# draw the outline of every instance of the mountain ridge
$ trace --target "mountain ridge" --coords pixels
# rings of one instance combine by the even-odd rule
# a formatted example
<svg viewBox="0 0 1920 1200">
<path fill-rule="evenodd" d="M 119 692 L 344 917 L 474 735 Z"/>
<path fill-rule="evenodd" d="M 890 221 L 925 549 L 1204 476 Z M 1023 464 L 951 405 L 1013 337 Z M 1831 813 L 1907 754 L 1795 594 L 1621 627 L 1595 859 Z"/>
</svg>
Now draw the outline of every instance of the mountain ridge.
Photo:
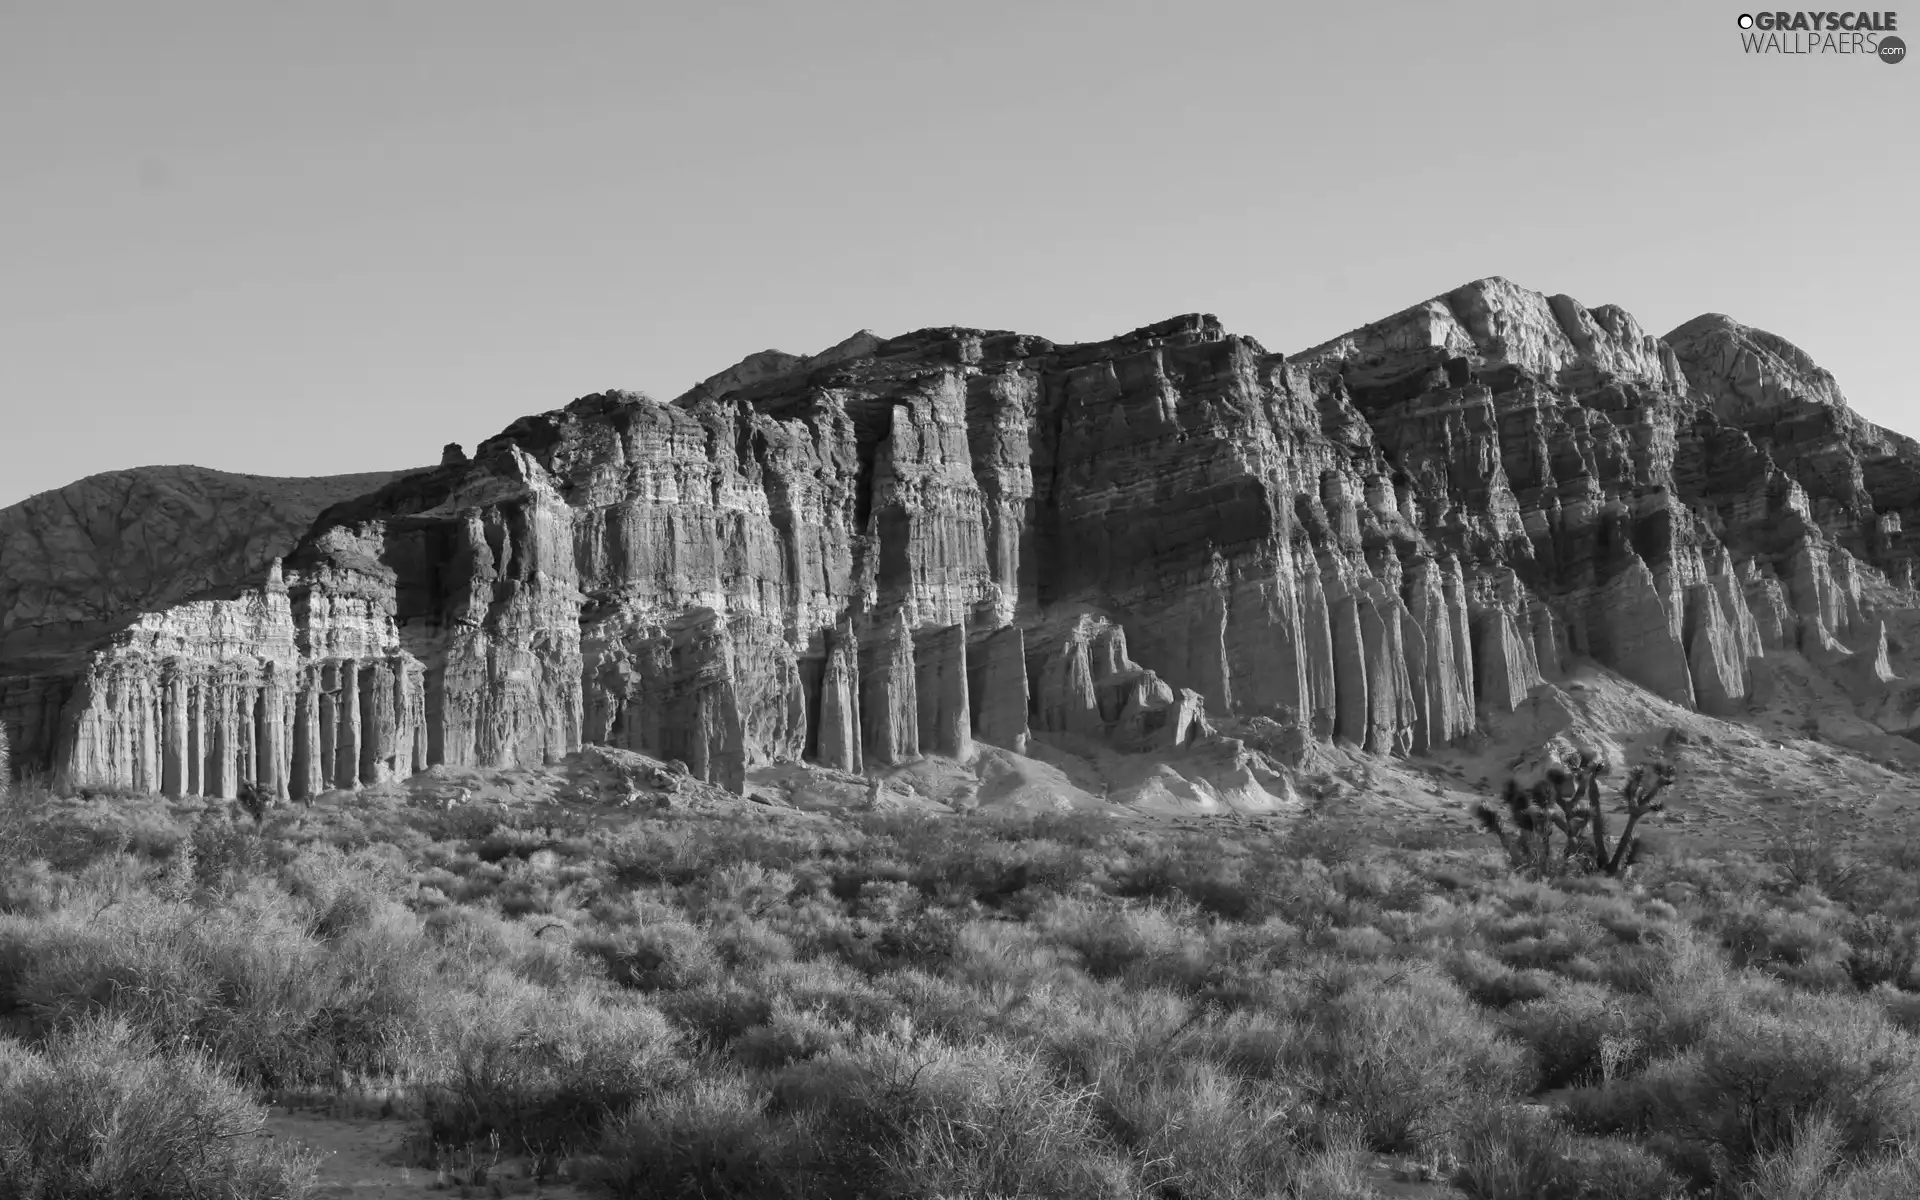
<svg viewBox="0 0 1920 1200">
<path fill-rule="evenodd" d="M 92 655 L 52 720 L 45 696 L 32 716 L 40 760 L 73 781 L 165 790 L 223 788 L 257 777 L 285 795 L 369 783 L 430 765 L 538 763 L 596 741 L 686 760 L 698 776 L 740 788 L 751 765 L 799 757 L 853 771 L 933 752 L 964 757 L 976 737 L 1015 750 L 1035 739 L 1078 738 L 1179 760 L 1204 794 L 1275 804 L 1307 743 L 1415 756 L 1467 736 L 1582 660 L 1604 664 L 1670 702 L 1735 717 L 1760 700 L 1771 655 L 1872 664 L 1860 700 L 1890 734 L 1908 731 L 1900 676 L 1880 648 L 1914 608 L 1909 512 L 1920 499 L 1920 447 L 1857 417 L 1827 373 L 1786 341 L 1709 313 L 1657 339 L 1617 306 L 1586 307 L 1489 276 L 1287 357 L 1192 313 L 1098 342 L 1063 345 L 1008 331 L 928 329 L 883 339 L 865 330 L 813 357 L 762 351 L 668 402 L 604 392 L 514 422 L 464 460 L 393 479 L 320 515 L 256 594 L 143 618 Z M 191 733 L 209 701 L 225 715 L 214 743 Z M 25 703 L 2 689 L 10 725 Z"/>
</svg>

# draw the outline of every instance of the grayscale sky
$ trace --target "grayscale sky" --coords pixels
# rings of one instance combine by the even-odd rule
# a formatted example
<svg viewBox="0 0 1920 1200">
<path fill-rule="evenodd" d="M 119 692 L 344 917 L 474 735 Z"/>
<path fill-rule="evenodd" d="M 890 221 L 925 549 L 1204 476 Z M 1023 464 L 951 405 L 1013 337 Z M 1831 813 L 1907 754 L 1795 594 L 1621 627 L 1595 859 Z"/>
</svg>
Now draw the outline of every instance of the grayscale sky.
<svg viewBox="0 0 1920 1200">
<path fill-rule="evenodd" d="M 1774 330 L 1812 352 L 1869 418 L 1920 434 L 1911 348 L 1920 319 L 1919 65 L 1849 57 L 1753 58 L 1739 50 L 1736 3 L 1132 3 L 710 2 L 112 3 L 0 0 L 0 505 L 101 470 L 174 461 L 263 474 L 318 474 L 427 465 L 450 439 L 472 445 L 514 419 L 613 386 L 669 397 L 755 350 L 817 351 L 863 326 L 887 334 L 944 323 L 1016 329 L 1063 341 L 1101 338 L 1184 311 L 1209 311 L 1277 351 L 1298 350 L 1482 275 L 1629 309 L 1657 334 L 1705 310 Z"/>
</svg>

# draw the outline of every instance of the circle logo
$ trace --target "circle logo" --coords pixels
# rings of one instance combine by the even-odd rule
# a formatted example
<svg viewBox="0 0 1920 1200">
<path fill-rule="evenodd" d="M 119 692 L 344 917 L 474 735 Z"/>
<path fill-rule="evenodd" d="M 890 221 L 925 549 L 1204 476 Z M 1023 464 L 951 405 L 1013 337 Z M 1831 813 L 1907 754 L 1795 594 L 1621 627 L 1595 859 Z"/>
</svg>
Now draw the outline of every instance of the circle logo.
<svg viewBox="0 0 1920 1200">
<path fill-rule="evenodd" d="M 1878 53 L 1880 60 L 1887 63 L 1897 63 L 1903 61 L 1906 51 L 1905 42 L 1897 36 L 1888 36 L 1879 42 Z"/>
<path fill-rule="evenodd" d="M 1754 18 L 1749 14 L 1741 14 L 1737 20 L 1738 27 L 1744 30 L 1752 28 L 1754 24 Z"/>
</svg>

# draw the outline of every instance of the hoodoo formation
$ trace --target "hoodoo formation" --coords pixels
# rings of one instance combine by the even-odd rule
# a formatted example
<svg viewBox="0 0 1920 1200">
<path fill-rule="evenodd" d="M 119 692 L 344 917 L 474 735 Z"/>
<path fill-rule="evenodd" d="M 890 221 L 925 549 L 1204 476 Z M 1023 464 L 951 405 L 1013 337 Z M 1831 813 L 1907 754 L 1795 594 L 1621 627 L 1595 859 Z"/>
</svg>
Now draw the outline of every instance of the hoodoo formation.
<svg viewBox="0 0 1920 1200">
<path fill-rule="evenodd" d="M 792 758 L 855 771 L 930 754 L 964 757 L 975 740 L 1018 752 L 1036 735 L 1094 737 L 1118 750 L 1172 753 L 1254 718 L 1379 754 L 1419 755 L 1588 659 L 1673 702 L 1724 716 L 1745 712 L 1773 654 L 1852 664 L 1877 681 L 1881 727 L 1906 733 L 1912 707 L 1886 665 L 1886 617 L 1912 607 L 1920 448 L 1853 415 L 1829 375 L 1780 338 L 1708 315 L 1655 339 L 1622 310 L 1533 293 L 1496 278 L 1478 281 L 1300 354 L 1282 356 L 1193 315 L 1082 346 L 1004 332 L 934 328 L 886 340 L 863 333 L 813 358 L 758 354 L 670 403 L 610 392 L 519 421 L 475 449 L 331 506 L 246 585 L 174 603 L 178 591 L 126 596 L 74 654 L 34 654 L 21 606 L 0 614 L 0 704 L 21 759 L 52 769 L 66 784 L 227 796 L 252 779 L 287 797 L 370 784 L 437 764 L 499 766 L 548 762 L 591 741 L 647 751 L 737 791 L 752 765 Z M 34 567 L 5 542 L 6 578 Z M 36 611 L 35 630 L 83 619 Z"/>
</svg>

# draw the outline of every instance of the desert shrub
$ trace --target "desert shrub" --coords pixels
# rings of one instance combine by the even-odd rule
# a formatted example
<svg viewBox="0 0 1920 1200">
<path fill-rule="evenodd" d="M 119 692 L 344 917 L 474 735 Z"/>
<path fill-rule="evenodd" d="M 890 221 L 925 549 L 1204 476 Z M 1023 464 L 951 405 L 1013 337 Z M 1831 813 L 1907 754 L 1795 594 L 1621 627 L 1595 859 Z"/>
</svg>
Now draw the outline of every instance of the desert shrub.
<svg viewBox="0 0 1920 1200">
<path fill-rule="evenodd" d="M 56 875 L 45 859 L 36 858 L 28 861 L 10 860 L 0 864 L 0 912 L 37 916 L 46 914 L 55 907 L 63 890 L 61 877 Z"/>
<path fill-rule="evenodd" d="M 1604 1089 L 1586 1089 L 1569 1095 L 1569 1119 L 1592 1132 L 1639 1134 L 1701 1186 L 1739 1177 L 1759 1158 L 1789 1145 L 1798 1127 L 1823 1113 L 1837 1129 L 1839 1152 L 1847 1161 L 1861 1161 L 1883 1145 L 1920 1136 L 1920 1057 L 1912 1040 L 1888 1027 L 1877 1011 L 1856 1001 L 1815 1003 L 1802 999 L 1791 1014 L 1741 1012 L 1728 1019 L 1685 1054 L 1655 1062 L 1638 1075 Z"/>
<path fill-rule="evenodd" d="M 945 910 L 924 911 L 886 925 L 872 944 L 875 964 L 888 969 L 906 966 L 937 966 L 948 962 L 953 958 L 962 919 Z"/>
<path fill-rule="evenodd" d="M 492 864 L 500 864 L 510 859 L 525 860 L 539 851 L 552 849 L 557 840 L 550 829 L 528 829 L 509 826 L 495 826 L 491 831 L 473 842 L 472 851 L 480 861 Z"/>
<path fill-rule="evenodd" d="M 1294 1110 L 1300 1098 L 1289 1087 L 1276 1081 L 1236 1079 L 1223 1065 L 1192 1055 L 1133 1055 L 1116 1048 L 1101 1056 L 1093 1084 L 1102 1120 L 1136 1161 L 1149 1163 L 1162 1193 L 1217 1197 L 1257 1197 L 1275 1194 L 1300 1172 L 1310 1138 Z"/>
<path fill-rule="evenodd" d="M 710 1050 L 722 1051 L 750 1030 L 767 1024 L 773 1016 L 772 1000 L 762 991 L 728 980 L 706 982 L 698 986 L 660 995 L 656 1000 L 662 1013 Z"/>
<path fill-rule="evenodd" d="M 1874 989 L 1873 997 L 1885 1013 L 1890 1023 L 1909 1034 L 1920 1034 L 1920 994 L 1901 991 L 1884 984 Z"/>
<path fill-rule="evenodd" d="M 1878 912 L 1851 919 L 1845 931 L 1847 950 L 1844 965 L 1848 976 L 1859 990 L 1865 991 L 1883 983 L 1904 986 L 1912 975 L 1918 954 L 1914 927 Z"/>
<path fill-rule="evenodd" d="M 853 915 L 860 920 L 879 923 L 889 923 L 903 920 L 923 909 L 923 899 L 920 890 L 906 879 L 878 877 L 864 880 L 843 899 L 851 904 Z M 842 889 L 835 887 L 835 894 L 840 895 Z"/>
<path fill-rule="evenodd" d="M 1375 925 L 1357 925 L 1329 930 L 1322 943 L 1345 959 L 1357 961 L 1377 960 L 1389 956 L 1394 950 L 1394 939 Z"/>
<path fill-rule="evenodd" d="M 1777 839 L 1767 847 L 1764 857 L 1792 887 L 1816 888 L 1830 896 L 1843 899 L 1852 887 L 1862 879 L 1869 865 L 1851 850 L 1830 828 L 1818 825 L 1808 825 Z"/>
<path fill-rule="evenodd" d="M 1857 1163 L 1847 1161 L 1843 1152 L 1844 1137 L 1834 1121 L 1820 1113 L 1797 1124 L 1791 1141 L 1760 1156 L 1740 1191 L 1740 1200 L 1904 1200 L 1920 1193 L 1920 1148 L 1906 1145 Z"/>
<path fill-rule="evenodd" d="M 1030 846 L 1052 842 L 1070 851 L 1085 851 L 1105 846 L 1113 839 L 1115 820 L 1105 812 L 1072 811 L 1063 813 L 1048 812 L 1002 820 L 991 828 L 992 836 Z"/>
<path fill-rule="evenodd" d="M 1721 939 L 1733 965 L 1755 967 L 1781 979 L 1814 991 L 1844 987 L 1848 978 L 1845 955 L 1849 947 L 1816 909 L 1795 911 L 1759 900 L 1747 899 L 1719 915 Z"/>
<path fill-rule="evenodd" d="M 795 948 L 791 940 L 764 921 L 743 914 L 731 916 L 716 923 L 708 929 L 708 939 L 713 952 L 721 963 L 734 968 L 754 968 L 773 963 L 788 961 L 795 957 Z"/>
<path fill-rule="evenodd" d="M 1668 975 L 1671 959 L 1665 942 L 1658 945 L 1638 944 L 1615 946 L 1601 957 L 1596 980 L 1625 996 L 1650 996 Z"/>
<path fill-rule="evenodd" d="M 991 843 L 980 858 L 955 857 L 954 848 L 946 848 L 944 858 L 896 868 L 891 877 L 913 884 L 931 904 L 960 909 L 972 905 L 1009 912 L 1024 912 L 1037 903 L 1036 895 L 1069 888 L 1076 873 L 1072 864 L 1064 864 L 1058 859 L 1038 858 L 1022 849 Z"/>
<path fill-rule="evenodd" d="M 1721 913 L 1721 938 L 1734 966 L 1798 965 L 1825 953 L 1834 954 L 1838 938 L 1815 917 L 1808 913 L 1785 910 L 1764 900 L 1748 900 Z"/>
<path fill-rule="evenodd" d="M 651 1096 L 631 1106 L 607 1123 L 593 1156 L 581 1167 L 581 1178 L 609 1190 L 613 1196 L 637 1200 L 777 1200 L 823 1194 L 827 1180 L 818 1179 L 813 1144 L 804 1125 L 770 1118 L 763 1113 L 764 1100 L 744 1078 L 723 1075 L 702 1078 L 683 1088 Z"/>
<path fill-rule="evenodd" d="M 330 845 L 306 848 L 277 874 L 290 895 L 304 902 L 311 913 L 309 929 L 322 941 L 338 939 L 354 930 L 369 927 L 390 891 L 397 890 L 391 880 Z"/>
<path fill-rule="evenodd" d="M 268 864 L 267 851 L 257 831 L 237 824 L 223 816 L 215 816 L 210 809 L 196 822 L 191 832 L 190 842 L 195 881 L 199 886 L 225 892 L 241 885 L 249 876 L 263 871 Z"/>
<path fill-rule="evenodd" d="M 1213 861 L 1198 863 L 1162 852 L 1126 868 L 1113 880 L 1112 893 L 1121 898 L 1188 902 L 1202 911 L 1227 920 L 1240 921 L 1256 918 L 1263 909 L 1263 898 L 1230 867 L 1221 865 L 1216 857 Z"/>
<path fill-rule="evenodd" d="M 738 914 L 753 916 L 784 904 L 794 895 L 797 885 L 794 876 L 787 871 L 767 868 L 758 863 L 742 862 L 728 865 L 713 874 L 695 894 L 695 911 L 712 919 Z"/>
<path fill-rule="evenodd" d="M 1569 1132 L 1545 1114 L 1520 1107 L 1487 1108 L 1475 1113 L 1461 1139 L 1460 1164 L 1451 1182 L 1473 1200 L 1656 1200 L 1683 1195 L 1683 1182 L 1659 1159 L 1641 1147 L 1621 1139 L 1586 1137 Z"/>
<path fill-rule="evenodd" d="M 1377 829 L 1360 822 L 1321 818 L 1302 821 L 1289 829 L 1284 841 L 1286 853 L 1297 858 L 1315 860 L 1330 868 L 1376 853 Z"/>
<path fill-rule="evenodd" d="M 1306 988 L 1295 996 L 1293 1013 L 1306 1026 L 1292 1056 L 1321 1108 L 1349 1116 L 1368 1145 L 1384 1152 L 1432 1149 L 1447 1146 L 1466 1105 L 1476 1097 L 1506 1098 L 1531 1082 L 1528 1054 L 1480 1016 L 1458 987 L 1442 973 L 1428 964 L 1401 964 L 1389 974 L 1385 967 L 1335 963 L 1307 975 Z"/>
<path fill-rule="evenodd" d="M 1093 1200 L 1132 1190 L 1132 1165 L 1103 1142 L 1090 1089 L 1066 1087 L 1051 1076 L 1039 1059 L 990 1040 L 962 1047 L 915 1036 L 897 1028 L 863 1038 L 858 1044 L 790 1067 L 774 1083 L 775 1110 L 795 1115 L 820 1133 L 824 1158 L 848 1192 L 932 1199 L 944 1196 L 1040 1195 Z"/>
<path fill-rule="evenodd" d="M 1514 968 L 1564 972 L 1566 967 L 1575 960 L 1584 959 L 1595 948 L 1597 927 L 1565 913 L 1551 916 L 1534 916 L 1507 923 L 1490 931 L 1496 946 L 1494 952 L 1503 962 Z"/>
<path fill-rule="evenodd" d="M 1570 983 L 1559 986 L 1551 995 L 1519 1004 L 1505 1014 L 1504 1025 L 1533 1051 L 1538 1068 L 1536 1089 L 1546 1091 L 1578 1083 L 1601 1082 L 1616 1076 L 1635 1063 L 1642 1045 L 1633 1015 L 1606 989 L 1590 984 Z"/>
<path fill-rule="evenodd" d="M 290 1200 L 312 1194 L 316 1185 L 313 1157 L 249 1136 L 260 1129 L 264 1113 L 203 1054 L 189 1050 L 164 1055 L 123 1020 L 85 1020 L 34 1050 L 14 1041 L 0 1042 L 0 1193 L 21 1197 L 138 1197 L 163 1200 L 225 1195 Z"/>
<path fill-rule="evenodd" d="M 1209 932 L 1209 953 L 1216 961 L 1248 974 L 1260 974 L 1289 964 L 1301 949 L 1301 935 L 1299 929 L 1277 915 L 1253 924 L 1215 924 Z"/>
<path fill-rule="evenodd" d="M 402 1069 L 421 1026 L 422 977 L 417 945 L 390 930 L 351 940 L 329 955 L 305 936 L 292 912 L 274 909 L 271 896 L 255 893 L 259 908 L 200 913 L 184 906 L 157 904 L 111 909 L 98 920 L 71 919 L 0 931 L 0 999 L 45 1032 L 76 1026 L 97 1015 L 125 1019 L 135 1031 L 168 1045 L 184 1042 L 204 1047 L 243 1081 L 270 1089 L 332 1080 L 342 1071 L 388 1076 Z"/>
<path fill-rule="evenodd" d="M 1705 939 L 1689 935 L 1676 938 L 1671 944 L 1663 947 L 1659 958 L 1648 971 L 1646 997 L 1651 1012 L 1646 1025 L 1647 1052 L 1652 1058 L 1682 1053 L 1721 1026 L 1738 1008 L 1736 981 L 1725 960 Z"/>
<path fill-rule="evenodd" d="M 1556 981 L 1550 973 L 1534 969 L 1516 969 L 1477 949 L 1455 950 L 1443 960 L 1444 969 L 1472 1001 L 1487 1007 L 1501 1009 L 1548 995 L 1555 989 Z"/>
<path fill-rule="evenodd" d="M 824 1054 L 844 1044 L 847 1034 L 845 1028 L 825 1019 L 818 1011 L 798 1009 L 787 1003 L 775 1002 L 766 1021 L 744 1030 L 729 1046 L 729 1056 L 744 1068 L 771 1071 Z"/>
<path fill-rule="evenodd" d="M 576 938 L 575 949 L 602 962 L 608 977 L 617 984 L 646 992 L 679 990 L 712 977 L 720 969 L 704 932 L 673 910 L 656 905 L 635 924 Z"/>
<path fill-rule="evenodd" d="M 1173 982 L 1189 988 L 1201 985 L 1208 969 L 1205 943 L 1194 937 L 1188 911 L 1161 904 L 1136 904 L 1117 906 L 1069 900 L 1050 905 L 1037 920 L 1041 928 L 1061 944 L 1077 951 L 1087 972 L 1097 978 L 1129 977 L 1140 983 Z"/>
<path fill-rule="evenodd" d="M 603 996 L 581 989 L 557 994 L 522 981 L 495 981 L 484 995 L 459 995 L 445 1016 L 450 1059 L 443 1077 L 429 1092 L 426 1114 L 436 1142 L 460 1146 L 493 1135 L 518 1146 L 544 1150 L 587 1145 L 609 1117 L 684 1080 L 687 1073 L 673 1029 L 659 1011 L 635 999 Z"/>
</svg>

